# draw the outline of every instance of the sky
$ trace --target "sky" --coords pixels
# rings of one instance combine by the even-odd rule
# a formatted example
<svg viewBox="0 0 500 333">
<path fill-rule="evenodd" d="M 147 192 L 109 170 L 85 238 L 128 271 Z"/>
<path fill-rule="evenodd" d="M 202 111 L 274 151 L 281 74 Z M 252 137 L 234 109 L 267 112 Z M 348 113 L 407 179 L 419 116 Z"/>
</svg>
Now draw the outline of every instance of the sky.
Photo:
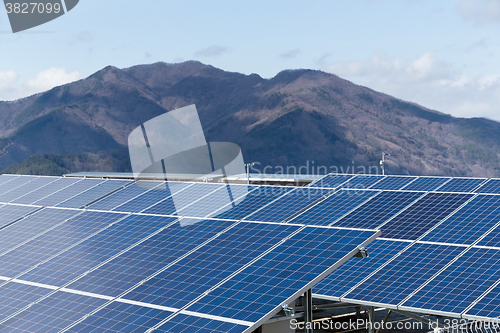
<svg viewBox="0 0 500 333">
<path fill-rule="evenodd" d="M 176 63 L 189 60 L 197 60 L 224 70 L 249 74 L 256 73 L 265 78 L 271 78 L 282 70 L 303 68 L 321 70 L 401 99 L 460 117 L 484 117 L 500 121 L 500 0 L 270 0 L 264 1 L 184 0 L 180 1 L 160 0 L 81 0 L 73 10 L 55 20 L 23 32 L 13 34 L 5 10 L 0 10 L 0 100 L 14 100 L 86 77 L 108 65 L 124 68 L 136 65 L 158 62 Z"/>
</svg>

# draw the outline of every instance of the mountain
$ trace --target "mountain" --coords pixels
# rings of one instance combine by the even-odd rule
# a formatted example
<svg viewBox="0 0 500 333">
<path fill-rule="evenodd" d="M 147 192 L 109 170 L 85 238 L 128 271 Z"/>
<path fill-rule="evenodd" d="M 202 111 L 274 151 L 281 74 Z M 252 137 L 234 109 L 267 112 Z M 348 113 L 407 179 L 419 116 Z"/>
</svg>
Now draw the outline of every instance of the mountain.
<svg viewBox="0 0 500 333">
<path fill-rule="evenodd" d="M 191 104 L 196 104 L 207 140 L 234 142 L 241 147 L 246 162 L 259 162 L 255 169 L 272 173 L 281 171 L 280 166 L 290 171 L 315 173 L 327 171 L 351 172 L 368 171 L 375 172 L 382 152 L 392 153 L 386 163 L 386 171 L 393 174 L 473 176 L 500 176 L 500 123 L 482 118 L 465 119 L 457 118 L 356 85 L 335 75 L 313 70 L 285 70 L 269 80 L 254 74 L 250 75 L 228 72 L 194 61 L 179 64 L 158 63 L 122 69 L 109 66 L 85 79 L 55 88 L 49 91 L 13 102 L 0 102 L 0 139 L 15 141 L 5 156 L 0 158 L 0 168 L 10 172 L 57 174 L 75 171 L 130 171 L 127 153 L 127 139 L 131 130 L 148 120 L 168 111 Z"/>
</svg>

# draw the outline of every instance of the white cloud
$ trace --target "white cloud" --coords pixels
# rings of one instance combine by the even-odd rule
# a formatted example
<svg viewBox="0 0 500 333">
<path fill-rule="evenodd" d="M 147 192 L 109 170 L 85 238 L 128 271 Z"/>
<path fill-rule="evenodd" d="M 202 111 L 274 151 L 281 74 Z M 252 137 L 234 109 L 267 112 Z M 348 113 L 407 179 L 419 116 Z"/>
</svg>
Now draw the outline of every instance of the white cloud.
<svg viewBox="0 0 500 333">
<path fill-rule="evenodd" d="M 478 25 L 482 25 L 490 23 L 500 23 L 500 1 L 496 0 L 462 0 L 457 4 L 456 8 L 458 12 L 465 20 L 473 22 Z"/>
<path fill-rule="evenodd" d="M 375 54 L 367 61 L 334 62 L 323 66 L 322 70 L 333 73 L 356 83 L 407 101 L 415 102 L 425 107 L 448 113 L 460 117 L 486 117 L 500 121 L 500 75 L 490 75 L 473 78 L 462 74 L 450 64 L 436 58 L 433 52 L 427 52 L 416 58 L 405 61 L 379 54 Z"/>
<path fill-rule="evenodd" d="M 198 51 L 194 53 L 194 56 L 199 57 L 197 56 L 208 57 L 214 57 L 222 55 L 222 54 L 227 52 L 227 48 L 217 45 L 213 45 L 209 47 Z"/>
<path fill-rule="evenodd" d="M 13 100 L 25 97 L 52 89 L 54 87 L 73 82 L 81 78 L 80 72 L 69 72 L 64 68 L 57 68 L 53 67 L 40 72 L 34 77 L 21 84 L 18 83 L 19 79 L 19 75 L 14 71 L 0 72 L 0 100 Z"/>
</svg>

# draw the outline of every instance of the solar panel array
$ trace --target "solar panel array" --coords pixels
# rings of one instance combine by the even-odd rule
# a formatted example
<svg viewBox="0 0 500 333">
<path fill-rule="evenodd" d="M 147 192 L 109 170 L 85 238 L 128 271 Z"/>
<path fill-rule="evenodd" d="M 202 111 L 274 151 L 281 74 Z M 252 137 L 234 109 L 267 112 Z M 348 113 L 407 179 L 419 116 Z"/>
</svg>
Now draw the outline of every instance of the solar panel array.
<svg viewBox="0 0 500 333">
<path fill-rule="evenodd" d="M 0 177 L 0 194 L 9 201 L 0 201 L 0 267 L 0 299 L 9 300 L 0 315 L 0 326 L 15 331 L 40 323 L 46 331 L 116 331 L 152 328 L 161 332 L 241 332 L 250 330 L 312 285 L 314 296 L 326 299 L 472 319 L 500 318 L 500 252 L 500 179 L 330 174 L 305 188 L 293 187 L 139 181 L 135 182 L 94 179 L 70 179 L 4 175 Z M 366 259 L 353 258 L 331 273 L 349 252 L 375 234 L 369 230 L 382 230 L 382 236 L 367 246 L 371 256 Z M 54 310 L 57 320 L 45 319 L 39 314 Z M 36 248 L 42 249 L 32 259 L 20 260 Z M 63 308 L 82 303 L 73 312 Z M 61 234 L 68 235 L 56 243 L 53 238 Z M 117 239 L 116 247 L 110 245 L 112 239 Z"/>
<path fill-rule="evenodd" d="M 331 195 L 336 189 L 282 187 L 217 184 L 89 179 L 2 175 L 0 179 L 0 259 L 0 330 L 15 332 L 141 331 L 154 330 L 161 332 L 251 332 L 280 310 L 282 305 L 294 300 L 376 238 L 380 233 L 374 230 L 320 226 L 307 226 L 303 223 L 284 223 Z"/>
</svg>

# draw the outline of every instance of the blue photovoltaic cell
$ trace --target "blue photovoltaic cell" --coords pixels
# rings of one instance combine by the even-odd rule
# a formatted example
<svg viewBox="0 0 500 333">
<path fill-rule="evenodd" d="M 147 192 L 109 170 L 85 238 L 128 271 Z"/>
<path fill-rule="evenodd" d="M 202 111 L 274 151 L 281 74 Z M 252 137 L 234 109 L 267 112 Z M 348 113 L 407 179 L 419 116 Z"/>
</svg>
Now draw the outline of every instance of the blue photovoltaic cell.
<svg viewBox="0 0 500 333">
<path fill-rule="evenodd" d="M 172 314 L 172 312 L 155 309 L 129 304 L 118 302 L 113 302 L 94 314 L 86 318 L 80 323 L 69 329 L 67 332 L 113 332 L 142 333 L 153 327 Z"/>
<path fill-rule="evenodd" d="M 45 208 L 1 230 L 0 231 L 0 255 L 6 251 L 32 238 L 45 232 L 50 228 L 80 213 L 79 211 L 69 210 L 53 209 Z"/>
<path fill-rule="evenodd" d="M 433 191 L 451 179 L 452 178 L 438 177 L 420 177 L 414 181 L 406 186 L 403 187 L 402 190 L 409 191 Z"/>
<path fill-rule="evenodd" d="M 325 272 L 358 247 L 363 245 L 367 245 L 368 239 L 376 235 L 375 231 L 367 231 L 312 227 L 306 227 L 302 231 L 288 239 L 242 271 L 186 309 L 190 311 L 204 313 L 253 322 L 257 322 L 263 317 L 277 310 L 288 299 L 296 296 L 306 288 L 321 274 Z"/>
<path fill-rule="evenodd" d="M 22 275 L 20 279 L 51 285 L 62 285 L 74 279 L 83 273 L 109 259 L 133 244 L 173 222 L 175 218 L 152 216 L 130 216 L 87 240 L 44 263 L 29 272 Z"/>
<path fill-rule="evenodd" d="M 472 194 L 442 193 L 429 193 L 419 200 L 403 212 L 381 227 L 382 233 L 382 237 L 390 238 L 414 240 L 421 236 L 436 224 L 442 220 L 458 208 L 473 196 Z"/>
<path fill-rule="evenodd" d="M 138 181 L 114 193 L 107 197 L 102 199 L 88 207 L 90 209 L 110 211 L 117 207 L 142 194 L 148 191 L 157 186 L 161 186 L 165 182 L 149 181 Z"/>
<path fill-rule="evenodd" d="M 50 293 L 53 290 L 17 283 L 8 283 L 0 287 L 0 299 L 2 300 L 0 303 L 0 321 L 1 321 L 12 315 L 26 306 L 40 298 Z M 4 281 L 0 280 L 0 284 L 4 283 Z"/>
<path fill-rule="evenodd" d="M 353 177 L 355 177 L 353 175 L 339 174 L 329 174 L 321 179 L 309 185 L 309 187 L 318 188 L 337 188 L 344 183 Z"/>
<path fill-rule="evenodd" d="M 383 223 L 423 195 L 421 192 L 394 192 L 384 191 L 357 209 L 334 224 L 334 226 L 339 227 L 357 228 L 374 229 Z M 386 237 L 383 233 L 381 237 Z"/>
<path fill-rule="evenodd" d="M 58 332 L 90 312 L 106 303 L 106 300 L 80 295 L 62 292 L 56 292 L 56 293 L 44 299 L 9 319 L 0 325 L 0 331 L 11 332 L 42 332 L 47 333 Z"/>
<path fill-rule="evenodd" d="M 156 187 L 145 193 L 115 208 L 114 211 L 129 212 L 137 213 L 142 211 L 169 197 L 173 194 L 175 194 L 191 186 L 192 188 L 193 184 L 191 183 L 166 182 L 161 185 Z"/>
<path fill-rule="evenodd" d="M 239 202 L 236 206 L 222 213 L 216 214 L 216 218 L 226 219 L 230 219 L 239 220 L 244 218 L 250 214 L 280 197 L 295 189 L 292 187 L 264 186 L 260 186 L 259 188 L 251 192 L 245 197 L 243 201 Z"/>
<path fill-rule="evenodd" d="M 461 192 L 468 193 L 472 191 L 487 180 L 483 178 L 454 178 L 448 182 L 441 187 L 436 190 L 442 192 Z"/>
<path fill-rule="evenodd" d="M 342 188 L 346 188 L 355 189 L 361 190 L 370 188 L 371 186 L 385 178 L 385 176 L 374 176 L 362 175 L 358 175 L 348 180 L 347 182 L 342 185 Z"/>
<path fill-rule="evenodd" d="M 473 306 L 470 310 L 466 312 L 466 315 L 478 316 L 482 317 L 495 318 L 500 317 L 500 285 L 497 285 L 487 294 Z"/>
<path fill-rule="evenodd" d="M 416 177 L 404 176 L 387 176 L 379 182 L 370 187 L 370 189 L 389 190 L 398 190 L 400 189 L 414 180 L 418 178 Z"/>
<path fill-rule="evenodd" d="M 105 182 L 105 180 L 99 179 L 84 179 L 80 181 L 48 196 L 33 203 L 33 204 L 37 205 L 46 206 L 54 206 L 75 196 L 80 194 L 85 191 L 101 183 Z"/>
<path fill-rule="evenodd" d="M 26 206 L 9 205 L 5 205 L 0 208 L 0 229 L 7 225 L 41 208 L 40 207 Z"/>
<path fill-rule="evenodd" d="M 55 254 L 103 228 L 122 217 L 122 214 L 116 214 L 96 212 L 86 212 L 73 218 L 65 223 L 13 250 L 0 256 L 0 276 L 12 277 L 30 268 Z"/>
<path fill-rule="evenodd" d="M 483 185 L 477 190 L 474 192 L 480 193 L 499 194 L 500 194 L 500 179 L 491 179 Z"/>
<path fill-rule="evenodd" d="M 459 314 L 463 311 L 494 284 L 500 277 L 500 251 L 498 250 L 479 248 L 472 248 L 459 258 L 402 305 L 408 307 L 435 310 Z"/>
<path fill-rule="evenodd" d="M 221 190 L 224 186 L 221 184 L 194 184 L 184 190 L 174 194 L 170 197 L 160 202 L 143 212 L 149 214 L 170 215 L 174 215 L 178 214 L 178 211 L 182 209 L 205 196 L 217 190 Z"/>
<path fill-rule="evenodd" d="M 396 305 L 408 296 L 427 280 L 440 270 L 461 252 L 466 248 L 462 247 L 416 243 L 367 280 L 357 287 L 343 298 L 348 303 L 348 299 L 382 303 Z"/>
<path fill-rule="evenodd" d="M 24 195 L 12 201 L 12 203 L 23 204 L 31 204 L 34 202 L 52 194 L 81 180 L 76 178 L 69 178 L 63 177 L 65 178 L 59 178 L 55 181 L 40 188 Z"/>
<path fill-rule="evenodd" d="M 175 223 L 156 235 L 80 279 L 69 286 L 69 288 L 113 296 L 117 296 L 132 287 L 139 282 L 180 257 L 225 229 L 235 223 L 227 221 L 208 220 L 204 221 L 185 219 L 179 223 Z"/>
<path fill-rule="evenodd" d="M 4 190 L 2 190 L 2 185 L 18 177 L 21 177 L 18 175 L 13 175 L 4 174 L 0 175 L 0 192 Z"/>
<path fill-rule="evenodd" d="M 299 228 L 298 226 L 282 224 L 267 224 L 242 222 L 204 246 L 122 297 L 136 301 L 180 308 L 185 306 L 252 260 L 266 251 Z"/>
<path fill-rule="evenodd" d="M 494 229 L 483 238 L 477 245 L 481 246 L 492 247 L 500 247 L 500 226 L 498 226 Z M 497 221 L 495 222 L 500 222 L 500 220 L 498 216 L 497 216 L 493 219 Z"/>
<path fill-rule="evenodd" d="M 179 314 L 167 322 L 159 328 L 155 330 L 155 332 L 170 333 L 240 333 L 249 328 L 247 326 L 226 322 L 219 321 L 211 319 L 185 315 L 183 314 Z"/>
<path fill-rule="evenodd" d="M 92 188 L 65 201 L 57 205 L 58 207 L 73 208 L 82 208 L 99 199 L 125 186 L 132 181 L 114 180 L 107 180 L 107 181 Z"/>
<path fill-rule="evenodd" d="M 278 199 L 268 206 L 267 206 L 245 218 L 247 220 L 255 221 L 278 222 L 286 221 L 285 220 L 328 194 L 332 190 L 325 189 L 302 187 L 304 188 L 297 188 Z"/>
<path fill-rule="evenodd" d="M 0 202 L 10 202 L 28 193 L 38 189 L 54 181 L 58 178 L 54 177 L 40 177 L 35 179 L 30 182 L 20 186 L 6 193 L 0 192 Z"/>
<path fill-rule="evenodd" d="M 20 176 L 15 178 L 10 181 L 0 185 L 0 194 L 5 194 L 17 188 L 18 187 L 28 183 L 34 180 L 40 178 L 37 176 Z"/>
<path fill-rule="evenodd" d="M 326 226 L 334 222 L 338 219 L 370 198 L 378 194 L 378 191 L 341 190 L 341 191 L 335 193 L 290 221 L 292 223 L 312 225 L 319 225 Z"/>
<path fill-rule="evenodd" d="M 340 297 L 359 282 L 365 277 L 370 274 L 391 258 L 411 243 L 406 242 L 376 239 L 365 248 L 369 251 L 369 258 L 358 258 L 354 257 L 350 259 L 345 263 L 334 271 L 327 277 L 314 286 L 313 290 L 314 294 L 324 295 L 334 297 Z"/>
<path fill-rule="evenodd" d="M 444 221 L 421 240 L 426 241 L 445 243 L 466 244 L 471 244 L 484 234 L 497 223 L 500 222 L 500 196 L 480 195 L 466 205 L 450 217 Z"/>
<path fill-rule="evenodd" d="M 225 184 L 223 188 L 212 193 L 204 197 L 190 205 L 178 211 L 178 215 L 193 217 L 212 217 L 230 209 L 240 203 L 244 200 L 244 195 L 249 195 L 251 191 L 257 189 L 257 186 L 237 185 L 231 185 Z"/>
</svg>

